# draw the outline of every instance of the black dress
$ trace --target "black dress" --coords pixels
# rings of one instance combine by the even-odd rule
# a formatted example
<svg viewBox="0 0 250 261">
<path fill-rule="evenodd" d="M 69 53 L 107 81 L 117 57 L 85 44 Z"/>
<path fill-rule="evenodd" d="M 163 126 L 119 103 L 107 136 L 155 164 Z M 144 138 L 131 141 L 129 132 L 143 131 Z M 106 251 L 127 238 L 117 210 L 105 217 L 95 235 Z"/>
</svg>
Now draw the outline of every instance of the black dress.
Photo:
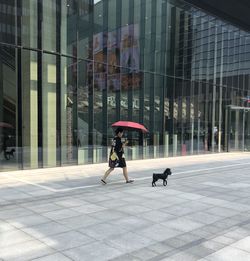
<svg viewBox="0 0 250 261">
<path fill-rule="evenodd" d="M 123 168 L 126 167 L 126 163 L 124 155 L 124 151 L 122 145 L 123 145 L 121 141 L 121 138 L 119 137 L 115 137 L 113 140 L 111 148 L 110 156 L 111 155 L 113 150 L 115 151 L 119 159 L 118 163 L 115 166 L 115 167 L 119 167 Z M 109 167 L 113 168 L 114 167 L 111 163 L 110 159 L 109 161 Z"/>
</svg>

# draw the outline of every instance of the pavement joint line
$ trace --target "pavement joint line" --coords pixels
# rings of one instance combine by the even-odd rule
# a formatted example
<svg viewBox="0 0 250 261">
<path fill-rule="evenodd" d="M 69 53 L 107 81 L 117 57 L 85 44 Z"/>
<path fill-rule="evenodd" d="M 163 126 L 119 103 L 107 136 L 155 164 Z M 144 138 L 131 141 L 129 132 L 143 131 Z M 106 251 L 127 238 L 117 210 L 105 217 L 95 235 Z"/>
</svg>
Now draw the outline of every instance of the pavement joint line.
<svg viewBox="0 0 250 261">
<path fill-rule="evenodd" d="M 179 174 L 177 175 L 183 174 L 197 172 L 206 171 L 214 169 L 217 169 L 231 167 L 241 165 L 250 165 L 250 163 L 244 163 L 242 164 L 236 164 L 223 166 L 211 168 L 201 169 L 192 170 L 188 171 L 180 172 L 175 173 L 174 175 Z M 142 177 L 144 178 L 139 178 L 135 180 L 140 180 L 152 178 L 153 177 Z M 193 176 L 197 176 L 198 175 L 194 175 L 190 176 L 177 178 L 179 179 L 188 178 Z"/>
<path fill-rule="evenodd" d="M 80 189 L 90 188 L 103 186 L 105 186 L 101 184 L 89 185 L 82 186 L 70 188 L 60 189 L 54 189 L 50 187 L 27 181 L 28 180 L 20 179 L 22 178 L 10 177 L 10 176 L 6 174 L 7 175 L 3 175 L 5 178 L 15 180 L 31 185 L 56 193 L 72 191 Z M 240 163 L 238 164 L 233 164 L 222 166 L 221 166 L 210 168 L 199 169 L 186 171 L 180 172 L 175 173 L 174 175 L 178 175 L 183 174 L 197 172 L 212 170 L 217 169 L 227 168 L 237 166 L 250 165 L 250 163 Z M 151 176 L 149 177 L 136 178 L 135 181 L 138 180 L 145 180 L 153 178 Z M 120 180 L 118 181 L 116 181 L 108 183 L 109 184 L 120 184 L 125 183 Z M 189 178 L 190 176 L 188 177 L 181 177 L 184 178 Z"/>
<path fill-rule="evenodd" d="M 49 191 L 53 192 L 57 192 L 59 191 L 50 187 L 46 186 L 31 182 L 18 178 L 10 177 L 8 175 L 4 175 L 5 178 L 12 180 L 20 181 L 20 182 L 31 185 L 41 188 L 42 188 Z"/>
</svg>

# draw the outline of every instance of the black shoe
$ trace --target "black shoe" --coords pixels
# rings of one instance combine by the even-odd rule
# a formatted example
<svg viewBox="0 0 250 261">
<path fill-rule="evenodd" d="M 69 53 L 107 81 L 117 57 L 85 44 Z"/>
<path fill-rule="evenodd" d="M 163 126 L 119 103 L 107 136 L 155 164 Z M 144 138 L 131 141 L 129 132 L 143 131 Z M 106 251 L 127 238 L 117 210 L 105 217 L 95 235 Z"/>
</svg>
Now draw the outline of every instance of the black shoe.
<svg viewBox="0 0 250 261">
<path fill-rule="evenodd" d="M 135 181 L 133 180 L 127 180 L 126 183 L 133 183 Z"/>
<path fill-rule="evenodd" d="M 107 184 L 102 178 L 101 181 L 104 186 L 105 185 Z"/>
</svg>

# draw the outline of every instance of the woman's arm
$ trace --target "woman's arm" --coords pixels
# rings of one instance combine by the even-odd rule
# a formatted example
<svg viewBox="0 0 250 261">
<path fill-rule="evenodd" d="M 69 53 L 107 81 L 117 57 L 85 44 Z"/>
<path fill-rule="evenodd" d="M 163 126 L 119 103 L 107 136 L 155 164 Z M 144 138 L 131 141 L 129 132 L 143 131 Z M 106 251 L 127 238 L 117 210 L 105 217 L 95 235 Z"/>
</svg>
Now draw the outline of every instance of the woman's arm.
<svg viewBox="0 0 250 261">
<path fill-rule="evenodd" d="M 123 148 L 128 144 L 128 140 L 127 140 L 123 143 L 122 144 L 122 148 Z"/>
</svg>

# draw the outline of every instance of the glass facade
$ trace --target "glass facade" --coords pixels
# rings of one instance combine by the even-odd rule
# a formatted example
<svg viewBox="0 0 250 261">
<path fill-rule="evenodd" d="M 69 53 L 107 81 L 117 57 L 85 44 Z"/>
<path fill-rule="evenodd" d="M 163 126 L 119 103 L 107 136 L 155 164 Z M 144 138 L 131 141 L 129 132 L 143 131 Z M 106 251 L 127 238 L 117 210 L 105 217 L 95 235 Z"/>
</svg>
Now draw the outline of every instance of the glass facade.
<svg viewBox="0 0 250 261">
<path fill-rule="evenodd" d="M 36 0 L 17 1 L 13 0 L 0 0 L 0 171 L 106 162 L 113 133 L 111 124 L 119 120 L 129 120 L 144 124 L 150 130 L 149 134 L 134 132 L 126 133 L 130 143 L 126 151 L 127 159 L 138 159 L 166 157 L 250 149 L 250 33 L 217 18 L 181 0 Z"/>
</svg>

